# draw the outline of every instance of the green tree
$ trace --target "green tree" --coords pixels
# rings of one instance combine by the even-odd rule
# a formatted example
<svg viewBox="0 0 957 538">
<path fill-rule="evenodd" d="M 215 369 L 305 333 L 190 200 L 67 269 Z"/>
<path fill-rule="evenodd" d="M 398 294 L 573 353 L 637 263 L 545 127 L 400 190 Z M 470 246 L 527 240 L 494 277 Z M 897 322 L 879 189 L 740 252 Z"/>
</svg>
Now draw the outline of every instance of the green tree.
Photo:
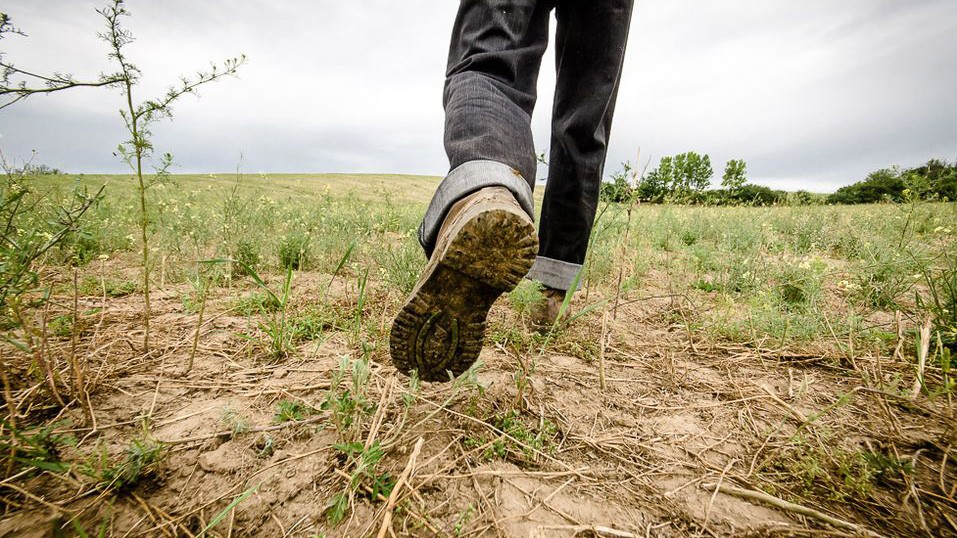
<svg viewBox="0 0 957 538">
<path fill-rule="evenodd" d="M 949 164 L 946 160 L 938 159 L 931 159 L 925 164 L 910 171 L 927 179 L 928 196 L 935 197 L 938 199 L 952 201 L 957 200 L 957 162 L 953 165 Z"/>
<path fill-rule="evenodd" d="M 671 191 L 674 181 L 674 169 L 672 157 L 665 156 L 660 160 L 659 166 L 644 176 L 638 184 L 636 189 L 638 198 L 643 201 L 658 203 L 662 202 Z"/>
<path fill-rule="evenodd" d="M 745 185 L 747 181 L 746 172 L 746 164 L 744 160 L 736 159 L 727 161 L 721 185 L 731 191 L 736 191 Z"/>
<path fill-rule="evenodd" d="M 642 201 L 660 202 L 666 199 L 685 200 L 701 193 L 709 187 L 713 173 L 709 156 L 690 151 L 673 156 L 662 157 L 657 168 L 645 175 L 637 188 L 638 196 Z"/>
<path fill-rule="evenodd" d="M 723 202 L 732 205 L 767 206 L 773 205 L 785 202 L 787 198 L 787 194 L 783 191 L 775 190 L 765 186 L 750 184 L 744 184 L 734 190 L 723 191 Z"/>
<path fill-rule="evenodd" d="M 674 156 L 674 167 L 675 171 L 672 192 L 676 195 L 685 195 L 706 190 L 710 185 L 713 174 L 709 155 L 700 155 L 692 151 Z"/>
<path fill-rule="evenodd" d="M 845 204 L 872 203 L 884 201 L 901 202 L 915 196 L 922 199 L 931 199 L 951 201 L 957 200 L 957 161 L 953 164 L 941 159 L 931 159 L 923 165 L 908 169 L 903 169 L 896 166 L 875 171 L 869 174 L 866 179 L 841 188 L 827 198 L 828 203 L 841 203 Z"/>
<path fill-rule="evenodd" d="M 872 203 L 887 201 L 899 202 L 903 200 L 903 192 L 905 188 L 904 179 L 905 174 L 899 167 L 894 167 L 875 171 L 869 174 L 865 180 L 841 188 L 828 197 L 828 203 L 849 204 Z"/>
</svg>

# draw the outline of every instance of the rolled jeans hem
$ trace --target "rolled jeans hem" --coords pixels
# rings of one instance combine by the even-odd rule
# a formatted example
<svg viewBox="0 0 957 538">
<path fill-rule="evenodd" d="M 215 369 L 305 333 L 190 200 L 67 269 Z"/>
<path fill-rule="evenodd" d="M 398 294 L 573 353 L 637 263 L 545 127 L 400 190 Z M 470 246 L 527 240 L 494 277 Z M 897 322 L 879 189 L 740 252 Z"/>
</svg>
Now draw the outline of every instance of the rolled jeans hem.
<svg viewBox="0 0 957 538">
<path fill-rule="evenodd" d="M 550 288 L 566 291 L 570 289 L 575 282 L 577 276 L 582 269 L 582 265 L 563 261 L 542 256 L 538 256 L 535 261 L 526 278 L 537 281 Z M 580 279 L 576 290 L 581 287 Z"/>
<path fill-rule="evenodd" d="M 440 184 L 433 197 L 418 230 L 418 238 L 427 255 L 431 256 L 437 240 L 438 233 L 450 208 L 461 199 L 483 188 L 497 186 L 505 187 L 513 194 L 524 211 L 534 220 L 534 207 L 531 187 L 525 179 L 513 168 L 503 163 L 489 160 L 474 160 L 463 163 L 452 170 Z"/>
</svg>

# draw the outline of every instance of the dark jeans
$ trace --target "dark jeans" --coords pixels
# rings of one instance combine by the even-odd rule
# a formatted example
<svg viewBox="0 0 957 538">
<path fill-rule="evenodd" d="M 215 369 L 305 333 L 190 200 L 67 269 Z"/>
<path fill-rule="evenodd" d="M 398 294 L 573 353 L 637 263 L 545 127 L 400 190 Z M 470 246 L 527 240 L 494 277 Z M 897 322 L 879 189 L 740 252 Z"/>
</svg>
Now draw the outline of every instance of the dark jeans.
<svg viewBox="0 0 957 538">
<path fill-rule="evenodd" d="M 498 184 L 510 189 L 527 212 L 533 216 L 532 193 L 536 176 L 536 160 L 530 122 L 536 99 L 536 85 L 542 57 L 547 45 L 550 11 L 556 10 L 556 81 L 548 175 L 539 229 L 540 255 L 528 276 L 552 288 L 569 289 L 584 260 L 594 219 L 634 0 L 461 0 L 452 35 L 444 98 L 446 114 L 445 145 L 452 169 L 435 194 L 420 230 L 420 240 L 429 255 L 445 214 L 455 201 L 483 187 Z"/>
</svg>

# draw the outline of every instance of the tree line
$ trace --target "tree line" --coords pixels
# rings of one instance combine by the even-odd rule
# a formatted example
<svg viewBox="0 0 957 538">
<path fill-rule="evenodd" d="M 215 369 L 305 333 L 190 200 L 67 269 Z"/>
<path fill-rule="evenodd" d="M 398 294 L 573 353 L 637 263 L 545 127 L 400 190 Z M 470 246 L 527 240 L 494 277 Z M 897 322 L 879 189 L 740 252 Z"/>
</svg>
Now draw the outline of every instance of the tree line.
<svg viewBox="0 0 957 538">
<path fill-rule="evenodd" d="M 859 203 L 900 202 L 914 196 L 928 200 L 957 200 L 957 160 L 953 165 L 942 159 L 932 159 L 923 165 L 906 169 L 895 167 L 872 172 L 864 180 L 841 188 L 829 195 L 800 190 L 795 192 L 784 191 L 748 182 L 746 162 L 740 158 L 726 161 L 719 188 L 711 188 L 714 172 L 709 156 L 691 151 L 661 158 L 657 167 L 649 172 L 640 174 L 627 162 L 601 186 L 600 196 L 603 201 L 716 205 L 758 205 L 855 204 Z"/>
<path fill-rule="evenodd" d="M 878 170 L 869 174 L 866 179 L 839 189 L 828 197 L 827 202 L 838 204 L 852 204 L 885 202 L 901 202 L 912 196 L 928 200 L 957 201 L 957 160 L 953 164 L 941 159 L 932 159 L 923 165 L 907 169 L 895 167 Z"/>
</svg>

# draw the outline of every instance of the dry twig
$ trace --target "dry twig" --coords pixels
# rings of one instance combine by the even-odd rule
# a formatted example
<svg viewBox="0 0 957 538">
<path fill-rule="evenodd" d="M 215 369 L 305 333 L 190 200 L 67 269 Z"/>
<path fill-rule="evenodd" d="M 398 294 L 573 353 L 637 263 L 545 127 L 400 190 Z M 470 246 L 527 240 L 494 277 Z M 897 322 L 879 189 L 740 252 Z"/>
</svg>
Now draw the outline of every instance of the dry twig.
<svg viewBox="0 0 957 538">
<path fill-rule="evenodd" d="M 416 460 L 424 442 L 424 438 L 420 436 L 413 449 L 407 464 L 392 490 L 389 496 L 385 509 L 385 514 L 377 536 L 377 538 L 384 538 L 388 529 L 390 529 L 393 515 L 393 510 L 398 499 L 401 489 L 409 479 L 415 468 Z"/>
<path fill-rule="evenodd" d="M 782 510 L 813 518 L 839 528 L 856 532 L 862 535 L 874 538 L 883 538 L 883 536 L 860 525 L 825 514 L 815 509 L 789 502 L 761 491 L 740 488 L 724 484 L 709 484 L 701 484 L 705 490 L 716 490 L 720 492 L 747 500 L 761 502 Z"/>
</svg>

